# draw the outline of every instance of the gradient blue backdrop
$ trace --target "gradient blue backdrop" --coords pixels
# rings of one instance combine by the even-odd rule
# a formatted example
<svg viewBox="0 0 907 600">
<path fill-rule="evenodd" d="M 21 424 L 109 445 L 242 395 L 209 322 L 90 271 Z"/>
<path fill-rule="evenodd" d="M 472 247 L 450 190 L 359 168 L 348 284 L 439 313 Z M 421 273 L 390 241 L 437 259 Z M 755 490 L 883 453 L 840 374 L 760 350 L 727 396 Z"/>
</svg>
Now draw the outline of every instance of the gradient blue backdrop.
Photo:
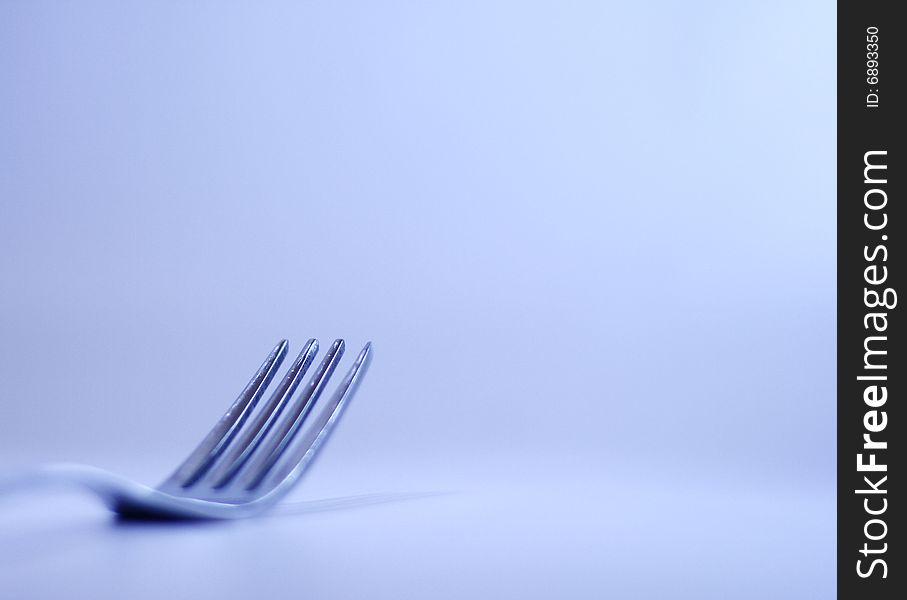
<svg viewBox="0 0 907 600">
<path fill-rule="evenodd" d="M 310 511 L 221 528 L 115 527 L 97 506 L 78 495 L 0 497 L 0 584 L 17 599 L 67 594 L 137 598 L 210 593 L 332 597 L 826 598 L 834 594 L 834 291 L 835 5 L 811 0 L 732 2 L 647 2 L 0 2 L 0 467 L 61 460 L 94 463 L 153 483 L 195 445 L 276 340 L 345 337 L 354 349 L 371 338 L 377 350 L 371 372 L 317 468 L 294 495 L 299 500 L 370 495 L 354 509 Z"/>
</svg>

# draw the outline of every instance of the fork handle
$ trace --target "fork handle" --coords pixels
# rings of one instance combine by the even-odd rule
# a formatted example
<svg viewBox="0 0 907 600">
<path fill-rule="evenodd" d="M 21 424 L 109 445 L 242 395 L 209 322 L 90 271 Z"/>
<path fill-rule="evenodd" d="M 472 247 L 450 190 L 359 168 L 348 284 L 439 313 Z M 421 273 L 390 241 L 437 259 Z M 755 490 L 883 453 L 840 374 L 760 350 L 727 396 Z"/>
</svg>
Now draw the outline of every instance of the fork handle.
<svg viewBox="0 0 907 600">
<path fill-rule="evenodd" d="M 93 466 L 70 463 L 53 463 L 0 475 L 0 497 L 38 488 L 71 487 L 90 492 L 111 507 L 115 506 L 115 501 L 124 488 L 143 487 L 117 475 Z"/>
</svg>

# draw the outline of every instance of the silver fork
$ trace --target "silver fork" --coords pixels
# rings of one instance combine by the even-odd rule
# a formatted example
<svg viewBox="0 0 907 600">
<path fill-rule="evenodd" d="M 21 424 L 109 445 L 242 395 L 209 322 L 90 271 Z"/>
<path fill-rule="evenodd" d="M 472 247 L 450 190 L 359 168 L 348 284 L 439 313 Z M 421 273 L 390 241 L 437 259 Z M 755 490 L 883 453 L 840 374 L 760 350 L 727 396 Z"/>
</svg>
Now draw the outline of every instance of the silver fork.
<svg viewBox="0 0 907 600">
<path fill-rule="evenodd" d="M 344 353 L 344 340 L 338 339 L 333 343 L 311 379 L 298 395 L 293 396 L 318 352 L 318 340 L 310 339 L 269 398 L 258 411 L 254 410 L 287 353 L 288 342 L 284 339 L 275 346 L 244 390 L 199 445 L 167 479 L 154 489 L 97 468 L 81 465 L 49 465 L 31 473 L 24 480 L 34 482 L 72 483 L 95 493 L 109 508 L 123 516 L 180 519 L 223 519 L 249 517 L 265 511 L 287 494 L 310 464 L 329 434 L 367 369 L 371 356 L 371 343 L 366 344 L 345 377 L 302 436 L 297 436 Z"/>
</svg>

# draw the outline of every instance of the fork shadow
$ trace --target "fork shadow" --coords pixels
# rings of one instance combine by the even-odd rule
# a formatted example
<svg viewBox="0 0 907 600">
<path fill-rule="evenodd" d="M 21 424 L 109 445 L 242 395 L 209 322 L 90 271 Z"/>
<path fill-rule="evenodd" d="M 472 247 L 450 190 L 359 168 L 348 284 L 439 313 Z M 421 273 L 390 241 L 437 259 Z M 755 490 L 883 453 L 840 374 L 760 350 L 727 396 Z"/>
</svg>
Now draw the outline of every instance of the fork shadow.
<svg viewBox="0 0 907 600">
<path fill-rule="evenodd" d="M 175 533 L 180 538 L 193 531 L 220 532 L 236 531 L 241 523 L 258 522 L 264 523 L 312 514 L 361 509 L 376 506 L 451 495 L 455 491 L 430 491 L 426 492 L 395 492 L 362 494 L 305 501 L 287 502 L 277 505 L 262 515 L 239 520 L 160 520 L 114 516 L 109 519 L 88 519 L 51 524 L 36 520 L 33 527 L 26 527 L 12 534 L 0 531 L 0 545 L 5 549 L 15 549 L 15 552 L 0 552 L 0 575 L 7 569 L 54 560 L 58 557 L 83 550 L 86 544 L 120 544 L 139 539 L 147 539 L 148 534 L 159 540 Z"/>
<path fill-rule="evenodd" d="M 272 519 L 291 516 L 348 510 L 372 506 L 450 495 L 456 493 L 451 491 L 430 491 L 426 492 L 397 492 L 362 494 L 305 501 L 287 502 L 276 505 L 264 514 L 251 518 L 258 519 Z M 150 526 L 159 527 L 170 525 L 175 527 L 204 525 L 213 526 L 221 526 L 233 522 L 232 520 L 194 519 L 190 518 L 176 519 L 144 514 L 114 515 L 113 522 L 116 527 L 124 528 Z"/>
</svg>

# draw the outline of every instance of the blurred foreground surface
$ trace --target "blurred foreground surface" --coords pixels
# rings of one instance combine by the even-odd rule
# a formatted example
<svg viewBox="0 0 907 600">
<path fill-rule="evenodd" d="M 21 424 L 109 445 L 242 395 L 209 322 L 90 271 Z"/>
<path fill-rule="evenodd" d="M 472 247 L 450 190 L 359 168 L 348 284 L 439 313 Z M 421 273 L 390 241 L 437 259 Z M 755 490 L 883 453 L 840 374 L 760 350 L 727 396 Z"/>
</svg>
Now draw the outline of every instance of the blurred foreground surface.
<svg viewBox="0 0 907 600">
<path fill-rule="evenodd" d="M 0 500 L 0 587 L 10 599 L 57 598 L 63 591 L 73 597 L 151 599 L 192 597 L 329 598 L 691 598 L 702 599 L 831 598 L 834 591 L 834 497 L 814 492 L 756 488 L 702 480 L 685 487 L 636 474 L 614 473 L 608 484 L 590 482 L 588 473 L 549 469 L 541 478 L 510 473 L 446 474 L 421 481 L 356 473 L 328 474 L 319 468 L 289 502 L 263 518 L 232 523 L 182 524 L 117 522 L 95 504 L 79 496 L 25 495 Z"/>
</svg>

